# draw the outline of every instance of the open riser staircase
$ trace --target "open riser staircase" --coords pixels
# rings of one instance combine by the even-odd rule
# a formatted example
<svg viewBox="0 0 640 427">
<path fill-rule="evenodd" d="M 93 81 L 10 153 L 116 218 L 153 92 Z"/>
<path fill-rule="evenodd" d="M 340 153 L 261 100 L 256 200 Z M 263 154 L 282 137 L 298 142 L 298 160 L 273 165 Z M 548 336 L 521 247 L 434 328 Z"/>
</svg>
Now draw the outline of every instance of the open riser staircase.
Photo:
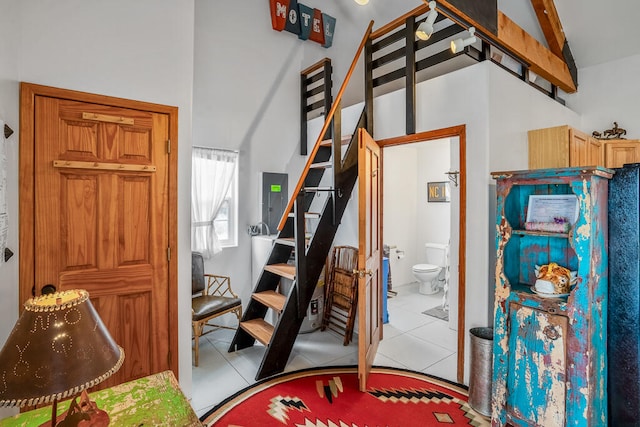
<svg viewBox="0 0 640 427">
<path fill-rule="evenodd" d="M 343 92 L 371 33 L 372 21 L 364 36 L 345 79 L 325 119 L 324 125 L 310 154 L 300 179 L 278 228 L 279 231 L 267 260 L 229 348 L 229 353 L 253 346 L 257 340 L 265 346 L 263 358 L 255 378 L 259 380 L 283 372 L 303 321 L 338 228 L 358 177 L 358 128 L 367 128 L 371 125 L 366 116 L 367 106 L 364 107 L 352 136 L 341 138 L 341 122 L 340 105 Z M 318 214 L 310 211 L 317 194 L 326 194 L 323 207 Z M 282 293 L 282 280 L 292 281 L 287 294 Z M 267 322 L 267 314 L 271 311 L 279 314 L 268 318 L 274 319 L 274 324 Z M 306 226 L 309 221 L 317 222 L 315 228 Z M 324 176 L 326 171 L 331 171 L 330 179 Z M 325 139 L 325 135 L 332 135 L 333 139 Z M 348 144 L 345 152 L 343 144 Z M 326 181 L 332 182 L 325 186 Z"/>
<path fill-rule="evenodd" d="M 293 213 L 288 215 L 282 229 L 275 240 L 269 257 L 260 276 L 229 350 L 234 351 L 253 346 L 257 340 L 266 346 L 262 362 L 256 376 L 257 380 L 279 373 L 284 370 L 331 247 L 336 233 L 357 179 L 357 136 L 342 141 L 350 141 L 338 171 L 333 176 L 334 185 L 330 187 L 319 187 L 325 170 L 336 170 L 331 163 L 327 163 L 333 151 L 331 140 L 323 142 L 317 151 L 312 165 L 324 165 L 319 168 L 312 167 L 306 177 L 303 188 L 296 197 Z M 316 193 L 329 192 L 321 213 L 316 214 L 309 211 Z M 305 228 L 308 218 L 318 218 L 314 234 L 307 238 Z M 288 296 L 280 293 L 280 282 L 284 279 L 293 281 Z M 270 308 L 279 314 L 274 325 L 267 322 L 266 317 Z M 357 127 L 366 127 L 365 115 L 363 111 Z"/>
</svg>

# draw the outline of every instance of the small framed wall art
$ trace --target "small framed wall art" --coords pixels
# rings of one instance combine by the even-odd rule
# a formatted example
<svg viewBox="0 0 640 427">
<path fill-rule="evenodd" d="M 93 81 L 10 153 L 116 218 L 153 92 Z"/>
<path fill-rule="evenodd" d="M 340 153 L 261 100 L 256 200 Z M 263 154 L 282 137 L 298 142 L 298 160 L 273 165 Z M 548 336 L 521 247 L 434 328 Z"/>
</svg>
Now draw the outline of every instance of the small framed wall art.
<svg viewBox="0 0 640 427">
<path fill-rule="evenodd" d="M 449 182 L 446 181 L 442 182 L 427 182 L 428 190 L 428 202 L 450 202 L 450 186 Z"/>
</svg>

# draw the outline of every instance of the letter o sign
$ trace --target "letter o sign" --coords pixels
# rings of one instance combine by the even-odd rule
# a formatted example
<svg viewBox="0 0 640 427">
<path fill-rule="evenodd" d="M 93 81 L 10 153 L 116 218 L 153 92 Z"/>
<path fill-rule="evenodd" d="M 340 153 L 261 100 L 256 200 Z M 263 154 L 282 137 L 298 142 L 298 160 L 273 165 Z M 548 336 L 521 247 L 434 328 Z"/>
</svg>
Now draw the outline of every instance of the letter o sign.
<svg viewBox="0 0 640 427">
<path fill-rule="evenodd" d="M 298 20 L 298 15 L 297 10 L 294 9 L 290 9 L 288 16 L 288 19 L 291 24 L 296 24 Z"/>
</svg>

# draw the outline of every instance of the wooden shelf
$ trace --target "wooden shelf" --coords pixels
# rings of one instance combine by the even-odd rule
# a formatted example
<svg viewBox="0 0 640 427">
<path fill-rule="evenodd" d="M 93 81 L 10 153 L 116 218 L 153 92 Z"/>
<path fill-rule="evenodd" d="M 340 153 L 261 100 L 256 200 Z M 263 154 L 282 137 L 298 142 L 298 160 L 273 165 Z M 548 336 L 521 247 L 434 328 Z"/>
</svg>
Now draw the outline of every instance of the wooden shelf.
<svg viewBox="0 0 640 427">
<path fill-rule="evenodd" d="M 282 264 L 277 264 L 265 265 L 264 270 L 281 276 L 291 280 L 295 280 L 295 266 L 281 263 Z"/>
<path fill-rule="evenodd" d="M 536 231 L 521 229 L 515 229 L 511 232 L 516 235 L 536 236 L 547 237 L 568 238 L 570 234 L 566 233 L 553 232 L 541 231 Z"/>
<path fill-rule="evenodd" d="M 284 295 L 272 290 L 265 291 L 252 294 L 253 299 L 275 310 L 279 313 L 283 310 L 286 301 L 286 297 Z"/>
<path fill-rule="evenodd" d="M 263 319 L 259 318 L 255 319 L 249 320 L 240 323 L 240 327 L 264 345 L 268 346 L 270 341 L 273 334 L 274 329 L 272 325 L 268 323 Z"/>
</svg>

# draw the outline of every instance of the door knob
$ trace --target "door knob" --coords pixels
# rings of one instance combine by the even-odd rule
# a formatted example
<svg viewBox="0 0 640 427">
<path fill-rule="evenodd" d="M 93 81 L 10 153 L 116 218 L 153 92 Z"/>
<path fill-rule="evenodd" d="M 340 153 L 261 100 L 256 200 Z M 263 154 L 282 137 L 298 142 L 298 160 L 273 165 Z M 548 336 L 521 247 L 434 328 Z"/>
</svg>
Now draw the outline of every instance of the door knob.
<svg viewBox="0 0 640 427">
<path fill-rule="evenodd" d="M 555 340 L 559 338 L 560 334 L 555 327 L 548 325 L 543 329 L 543 333 L 551 340 Z"/>
<path fill-rule="evenodd" d="M 354 269 L 352 270 L 353 274 L 357 274 L 359 278 L 362 278 L 366 275 L 372 276 L 372 273 L 373 274 L 371 270 L 360 270 Z"/>
</svg>

